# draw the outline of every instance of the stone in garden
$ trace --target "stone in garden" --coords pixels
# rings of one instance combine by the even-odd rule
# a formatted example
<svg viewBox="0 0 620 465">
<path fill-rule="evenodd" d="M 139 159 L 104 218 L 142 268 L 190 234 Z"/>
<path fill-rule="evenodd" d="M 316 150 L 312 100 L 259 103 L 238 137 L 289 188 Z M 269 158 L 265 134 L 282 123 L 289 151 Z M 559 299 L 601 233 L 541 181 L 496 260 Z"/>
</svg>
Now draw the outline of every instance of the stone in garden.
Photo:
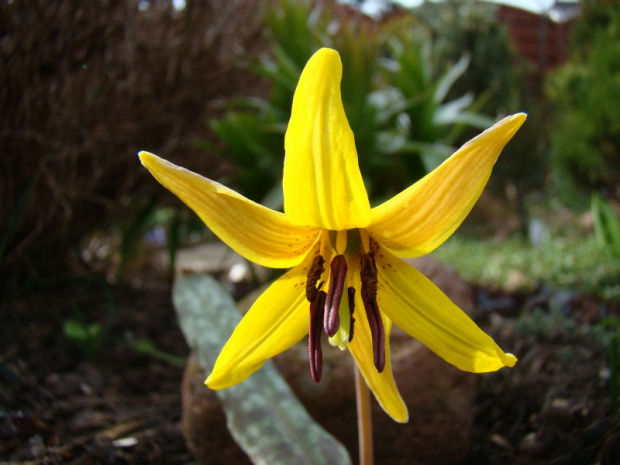
<svg viewBox="0 0 620 465">
<path fill-rule="evenodd" d="M 229 433 L 226 424 L 226 417 L 216 393 L 204 385 L 205 375 L 195 356 L 191 354 L 188 358 L 182 384 L 182 429 L 188 448 L 198 460 L 200 464 L 220 464 L 224 463 L 237 464 L 247 464 L 251 463 L 246 455 L 236 444 Z"/>
<path fill-rule="evenodd" d="M 409 424 L 396 424 L 373 400 L 373 418 L 375 457 L 378 463 L 439 464 L 457 463 L 467 455 L 473 418 L 473 405 L 476 392 L 475 375 L 463 372 L 446 363 L 420 343 L 393 326 L 391 342 L 393 372 L 399 389 L 409 409 Z M 307 343 L 305 339 L 274 359 L 276 364 L 310 414 L 348 448 L 354 461 L 357 462 L 357 429 L 352 357 L 338 350 L 325 346 L 322 382 L 316 386 L 309 373 Z M 217 407 L 217 397 L 204 386 L 205 375 L 191 356 L 183 384 L 183 428 L 190 448 L 200 463 L 213 463 L 212 456 L 230 448 L 231 439 L 225 428 L 224 414 Z M 410 262 L 432 280 L 456 303 L 471 315 L 474 310 L 473 293 L 451 268 L 431 257 L 423 257 Z M 217 438 L 224 440 L 223 444 L 214 444 Z"/>
<path fill-rule="evenodd" d="M 267 278 L 267 271 L 264 267 L 251 263 L 220 241 L 211 243 L 201 244 L 192 247 L 180 249 L 175 259 L 175 266 L 177 273 L 187 271 L 198 273 L 206 273 L 225 283 L 228 292 L 235 298 L 245 295 L 253 289 L 255 279 L 263 283 Z M 164 254 L 162 260 L 164 264 L 163 270 L 167 269 L 168 264 L 164 262 L 168 256 Z"/>
</svg>

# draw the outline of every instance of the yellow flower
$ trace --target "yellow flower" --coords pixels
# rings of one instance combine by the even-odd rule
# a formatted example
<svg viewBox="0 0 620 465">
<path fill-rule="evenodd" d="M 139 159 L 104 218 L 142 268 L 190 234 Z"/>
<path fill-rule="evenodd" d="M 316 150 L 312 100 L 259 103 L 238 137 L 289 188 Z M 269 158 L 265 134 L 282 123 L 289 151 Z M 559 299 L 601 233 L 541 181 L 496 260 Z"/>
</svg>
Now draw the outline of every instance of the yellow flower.
<svg viewBox="0 0 620 465">
<path fill-rule="evenodd" d="M 376 208 L 371 209 L 358 164 L 354 138 L 343 109 L 340 91 L 342 65 L 337 51 L 322 48 L 307 63 L 296 90 L 285 140 L 286 155 L 283 174 L 284 214 L 265 208 L 218 183 L 174 165 L 150 153 L 140 152 L 140 159 L 157 180 L 192 208 L 215 234 L 246 259 L 270 268 L 293 268 L 273 283 L 257 300 L 229 338 L 205 384 L 219 390 L 244 381 L 268 359 L 284 351 L 308 334 L 311 376 L 319 382 L 322 368 L 321 335 L 324 331 L 332 344 L 349 350 L 380 405 L 395 421 L 406 422 L 409 414 L 394 382 L 391 368 L 389 339 L 392 322 L 447 361 L 465 371 L 488 372 L 516 364 L 516 357 L 506 353 L 430 281 L 400 258 L 426 255 L 446 240 L 466 217 L 485 186 L 498 155 L 527 117 L 523 114 L 509 116 L 463 146 L 444 163 L 415 184 Z"/>
</svg>

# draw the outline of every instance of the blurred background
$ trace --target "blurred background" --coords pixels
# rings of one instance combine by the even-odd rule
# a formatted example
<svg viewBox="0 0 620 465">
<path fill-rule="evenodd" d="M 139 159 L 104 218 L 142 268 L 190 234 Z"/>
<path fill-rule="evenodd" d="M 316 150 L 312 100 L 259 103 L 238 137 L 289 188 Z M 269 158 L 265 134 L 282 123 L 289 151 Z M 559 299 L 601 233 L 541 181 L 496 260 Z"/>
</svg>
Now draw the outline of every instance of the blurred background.
<svg viewBox="0 0 620 465">
<path fill-rule="evenodd" d="M 604 209 L 618 210 L 619 136 L 618 82 L 617 9 L 614 2 L 521 2 L 522 7 L 486 2 L 431 2 L 408 8 L 397 2 L 360 2 L 112 1 L 40 3 L 2 2 L 2 104 L 0 214 L 0 260 L 5 292 L 19 293 L 70 274 L 101 273 L 109 283 L 124 282 L 128 264 L 141 256 L 147 244 L 167 245 L 170 257 L 181 244 L 203 239 L 206 232 L 172 196 L 153 181 L 136 160 L 138 150 L 147 150 L 219 181 L 272 208 L 280 208 L 283 141 L 296 79 L 310 54 L 322 45 L 338 48 L 344 62 L 343 97 L 358 149 L 361 167 L 373 205 L 394 195 L 436 166 L 464 142 L 506 114 L 527 111 L 528 122 L 500 158 L 490 186 L 465 231 L 476 230 L 473 239 L 526 239 L 535 244 L 557 235 L 577 249 L 594 245 L 592 198 Z M 608 232 L 598 235 L 599 245 L 613 240 Z M 603 289 L 617 296 L 620 289 Z"/>
<path fill-rule="evenodd" d="M 620 297 L 620 6 L 616 0 L 483 2 L 473 0 L 428 2 L 305 0 L 62 0 L 1 0 L 0 13 L 0 290 L 7 348 L 0 361 L 8 376 L 22 377 L 37 386 L 58 381 L 49 374 L 74 369 L 82 360 L 101 360 L 112 345 L 122 358 L 127 348 L 157 360 L 152 380 L 160 379 L 167 362 L 177 367 L 166 373 L 173 393 L 187 350 L 176 327 L 161 329 L 156 325 L 175 320 L 168 298 L 178 260 L 189 247 L 218 243 L 197 217 L 151 177 L 136 158 L 139 150 L 149 151 L 226 185 L 273 209 L 282 208 L 283 141 L 295 86 L 308 57 L 323 45 L 339 50 L 344 66 L 342 92 L 346 113 L 356 138 L 361 170 L 373 206 L 420 179 L 471 138 L 507 114 L 528 112 L 527 122 L 503 151 L 486 190 L 462 228 L 433 256 L 452 265 L 472 288 L 487 323 L 492 313 L 523 332 L 525 340 L 575 344 L 566 334 L 577 334 L 600 363 L 593 375 L 601 402 L 599 415 L 580 422 L 581 431 L 606 420 L 600 438 L 617 427 L 618 338 Z M 213 271 L 238 298 L 273 276 L 244 265 L 234 272 L 219 255 Z M 39 405 L 39 401 L 19 399 L 5 392 L 6 405 Z M 47 366 L 52 355 L 63 360 L 44 377 L 34 368 Z M 27 361 L 46 344 L 56 348 L 32 365 Z M 533 421 L 527 410 L 518 421 Z M 165 317 L 154 322 L 155 308 Z M 540 393 L 540 406 L 550 400 Z"/>
</svg>

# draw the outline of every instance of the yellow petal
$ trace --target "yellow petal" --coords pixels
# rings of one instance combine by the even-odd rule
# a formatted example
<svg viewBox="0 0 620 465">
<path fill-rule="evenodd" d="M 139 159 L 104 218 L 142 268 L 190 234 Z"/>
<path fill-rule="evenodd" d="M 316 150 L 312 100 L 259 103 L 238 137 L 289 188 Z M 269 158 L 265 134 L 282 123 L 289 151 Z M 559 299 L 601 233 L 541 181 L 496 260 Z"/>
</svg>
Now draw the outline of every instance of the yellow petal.
<svg viewBox="0 0 620 465">
<path fill-rule="evenodd" d="M 220 184 L 171 163 L 147 152 L 139 152 L 141 162 L 161 184 L 175 194 L 194 211 L 208 227 L 230 247 L 249 260 L 264 266 L 274 268 L 288 268 L 299 264 L 315 242 L 319 231 L 315 229 L 291 225 L 284 214 L 271 210 L 253 202 Z"/>
<path fill-rule="evenodd" d="M 413 267 L 380 248 L 375 256 L 379 275 L 378 305 L 381 311 L 387 314 L 394 324 L 425 345 L 442 358 L 462 370 L 477 373 L 495 371 L 505 366 L 513 367 L 517 360 L 512 354 L 504 353 L 489 335 L 485 333 L 436 286 Z"/>
<path fill-rule="evenodd" d="M 343 108 L 340 89 L 342 65 L 337 51 L 325 48 L 320 50 L 311 57 L 302 73 L 294 97 L 291 116 L 285 138 L 285 159 L 283 181 L 285 213 L 293 224 L 316 227 L 332 230 L 342 230 L 368 226 L 370 222 L 370 206 L 359 168 L 354 138 Z"/>
<path fill-rule="evenodd" d="M 213 370 L 205 383 L 212 389 L 222 389 L 243 381 L 262 366 L 266 360 L 284 351 L 300 340 L 309 332 L 309 303 L 305 297 L 305 286 L 308 270 L 316 254 L 312 253 L 302 263 L 278 279 L 260 296 L 240 322 L 225 345 L 217 359 Z"/>
<path fill-rule="evenodd" d="M 348 347 L 369 387 L 372 391 L 381 407 L 397 422 L 404 423 L 408 422 L 408 410 L 396 386 L 392 372 L 389 342 L 390 338 L 391 322 L 386 316 L 382 314 L 385 333 L 385 349 L 386 363 L 382 373 L 378 373 L 374 365 L 373 347 L 369 324 L 365 312 L 360 292 L 359 267 L 354 271 L 357 278 L 355 284 L 356 289 L 354 319 L 355 317 L 353 341 L 349 342 Z"/>
<path fill-rule="evenodd" d="M 376 240 L 400 257 L 414 257 L 429 253 L 445 241 L 458 227 L 470 211 L 482 192 L 489 178 L 493 166 L 502 149 L 527 118 L 525 114 L 521 113 L 505 118 L 466 144 L 441 165 L 418 182 L 388 201 L 372 210 L 372 223 L 368 230 Z"/>
</svg>

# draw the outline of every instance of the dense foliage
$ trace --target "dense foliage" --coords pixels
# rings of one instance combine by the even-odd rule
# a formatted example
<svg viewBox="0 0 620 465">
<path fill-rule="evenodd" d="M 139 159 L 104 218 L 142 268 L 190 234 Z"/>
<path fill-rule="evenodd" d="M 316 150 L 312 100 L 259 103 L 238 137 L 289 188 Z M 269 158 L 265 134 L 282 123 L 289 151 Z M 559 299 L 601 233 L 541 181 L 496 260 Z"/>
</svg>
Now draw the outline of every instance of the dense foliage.
<svg viewBox="0 0 620 465">
<path fill-rule="evenodd" d="M 607 194 L 620 199 L 620 101 L 617 97 L 620 93 L 620 4 L 614 1 L 598 0 L 588 0 L 583 3 L 582 15 L 575 22 L 569 61 L 557 71 L 548 84 L 548 92 L 554 106 L 555 128 L 552 136 L 553 166 L 559 187 L 565 191 L 575 186 L 588 190 L 602 189 Z"/>
<path fill-rule="evenodd" d="M 258 78 L 234 66 L 235 53 L 252 54 L 261 49 L 260 18 L 256 17 L 255 7 L 241 1 L 194 2 L 194 8 L 176 12 L 168 1 L 128 2 L 121 0 L 71 0 L 59 2 L 17 0 L 0 2 L 0 28 L 2 64 L 0 68 L 0 154 L 0 273 L 3 277 L 0 287 L 19 287 L 62 275 L 82 238 L 94 230 L 115 226 L 127 231 L 152 205 L 153 200 L 163 199 L 165 194 L 140 166 L 136 154 L 141 149 L 158 152 L 197 170 L 208 170 L 220 177 L 226 168 L 219 159 L 194 147 L 195 138 L 204 135 L 203 121 L 219 113 L 206 102 L 256 90 Z"/>
<path fill-rule="evenodd" d="M 284 155 L 284 134 L 289 116 L 293 93 L 298 77 L 309 56 L 320 47 L 333 47 L 339 51 L 343 64 L 342 94 L 345 110 L 355 137 L 360 165 L 370 197 L 377 202 L 400 191 L 425 174 L 451 154 L 455 146 L 464 141 L 463 130 L 469 126 L 479 131 L 493 124 L 493 118 L 481 116 L 477 111 L 481 103 L 470 91 L 455 95 L 450 92 L 469 66 L 470 58 L 465 54 L 437 65 L 431 31 L 413 15 L 377 22 L 354 11 L 314 5 L 310 2 L 283 1 L 273 5 L 266 18 L 272 54 L 263 58 L 256 71 L 268 77 L 272 86 L 270 99 L 249 99 L 234 102 L 231 110 L 224 118 L 212 121 L 211 126 L 224 142 L 224 151 L 241 168 L 232 182 L 248 196 L 276 209 L 281 202 L 280 169 Z"/>
</svg>

